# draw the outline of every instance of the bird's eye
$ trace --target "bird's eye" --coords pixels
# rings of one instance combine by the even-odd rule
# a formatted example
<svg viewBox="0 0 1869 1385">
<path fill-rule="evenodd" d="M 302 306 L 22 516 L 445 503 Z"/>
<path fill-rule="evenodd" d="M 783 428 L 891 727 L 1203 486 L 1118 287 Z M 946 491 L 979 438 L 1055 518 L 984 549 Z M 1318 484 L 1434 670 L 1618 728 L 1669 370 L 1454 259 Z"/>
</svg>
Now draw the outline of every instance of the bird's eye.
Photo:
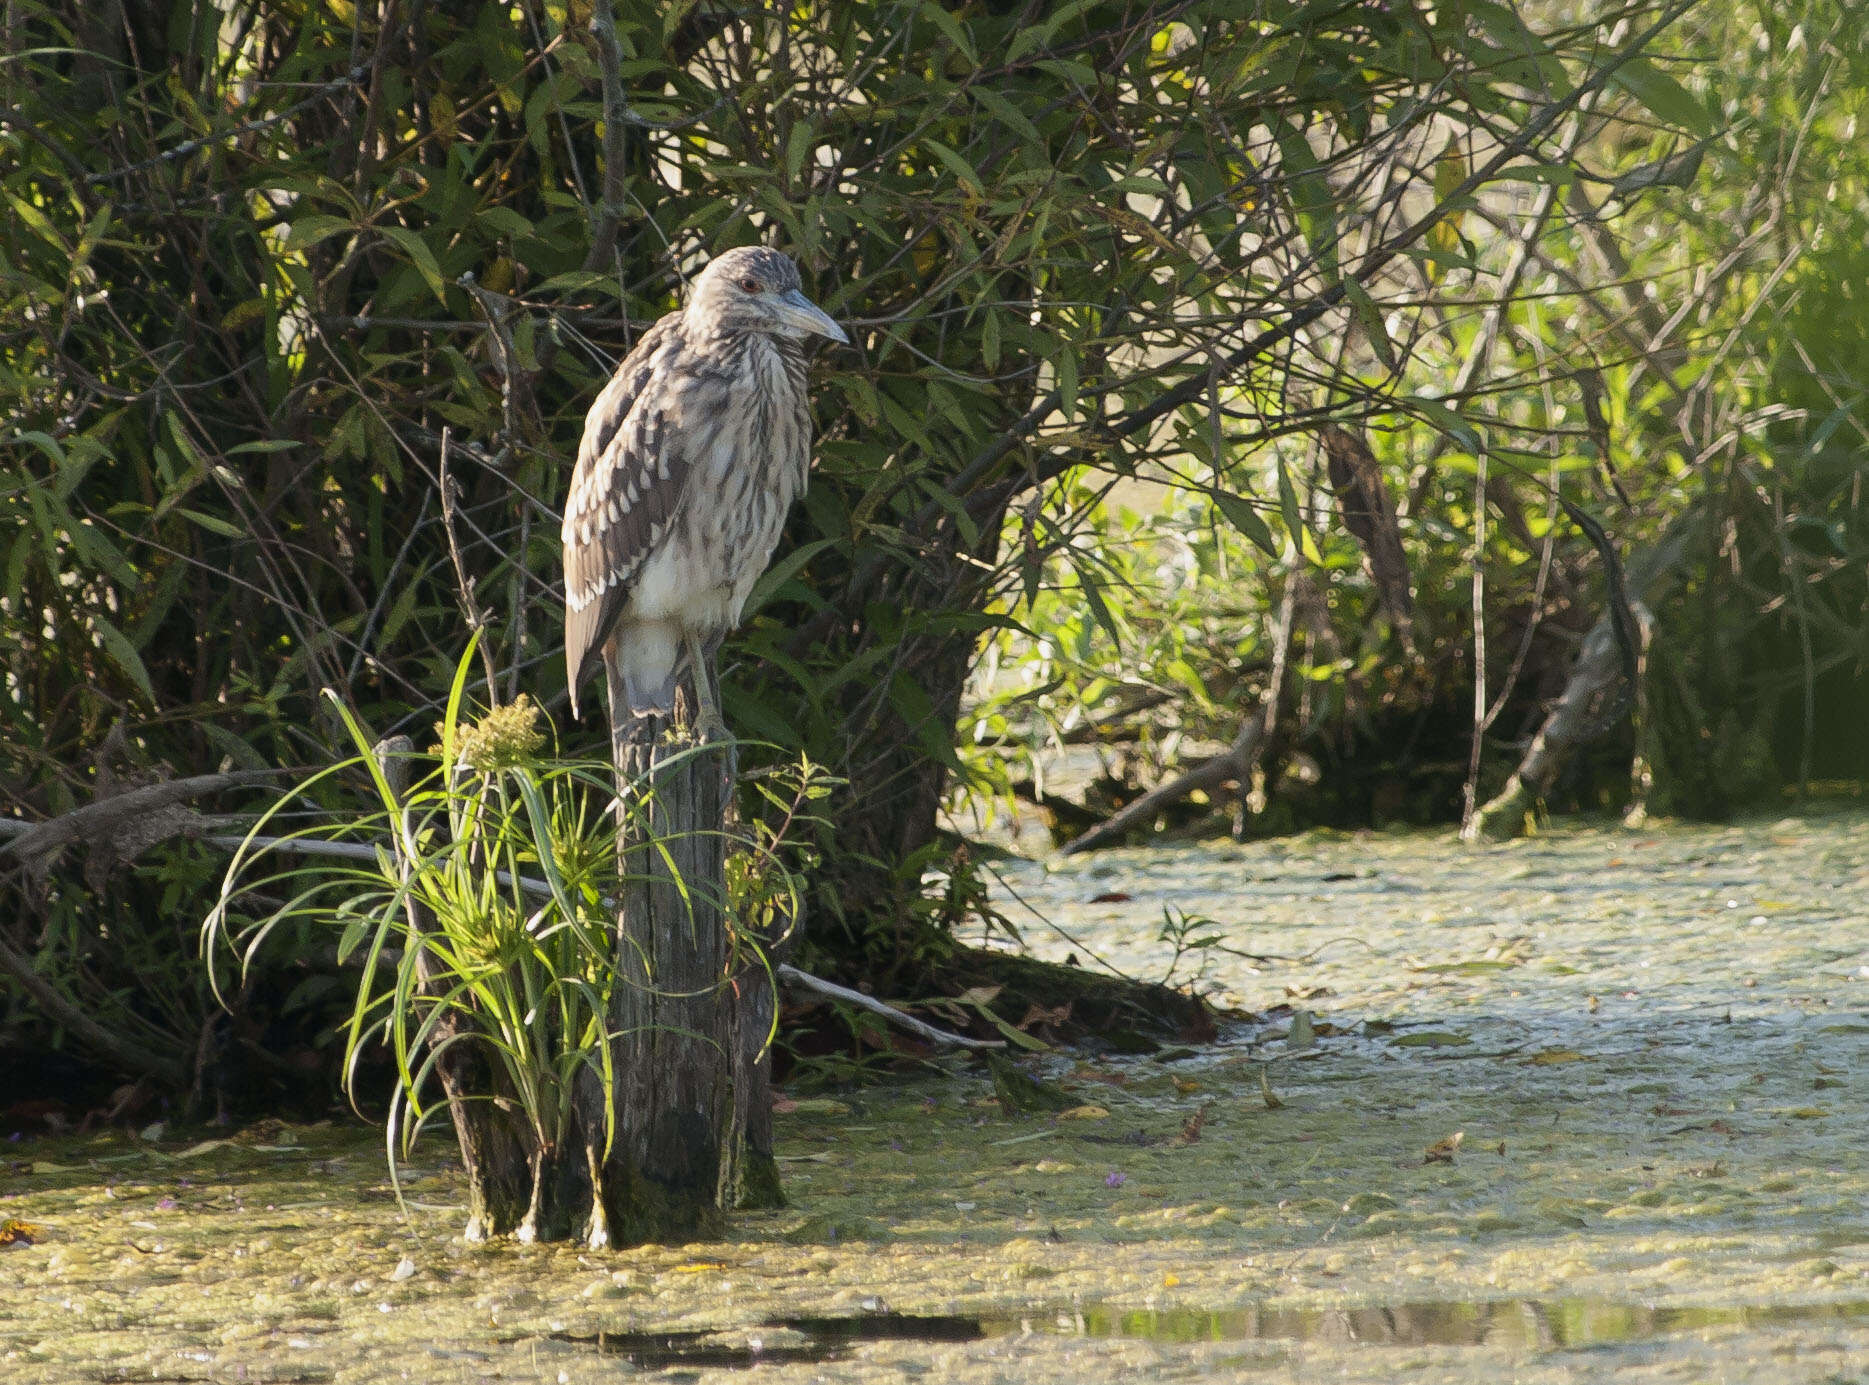
<svg viewBox="0 0 1869 1385">
<path fill-rule="evenodd" d="M 757 279 L 749 277 L 741 279 L 739 286 L 743 291 L 749 294 L 758 294 L 761 290 L 761 285 Z"/>
</svg>

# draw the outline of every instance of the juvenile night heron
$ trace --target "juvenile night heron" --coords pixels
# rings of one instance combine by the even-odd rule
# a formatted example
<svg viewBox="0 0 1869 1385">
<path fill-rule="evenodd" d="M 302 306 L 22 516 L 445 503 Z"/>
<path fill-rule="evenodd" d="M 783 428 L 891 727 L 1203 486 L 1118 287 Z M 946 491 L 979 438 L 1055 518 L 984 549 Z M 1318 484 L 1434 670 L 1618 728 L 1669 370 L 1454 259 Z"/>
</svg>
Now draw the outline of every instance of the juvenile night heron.
<svg viewBox="0 0 1869 1385">
<path fill-rule="evenodd" d="M 793 260 L 768 248 L 740 248 L 715 257 L 695 280 L 685 309 L 664 317 L 645 333 L 597 398 L 587 417 L 562 525 L 567 607 L 565 649 L 573 715 L 578 715 L 580 689 L 601 662 L 606 671 L 613 728 L 620 731 L 627 716 L 670 713 L 682 659 L 692 670 L 700 727 L 708 736 L 725 732 L 707 669 L 712 648 L 737 624 L 751 589 L 769 562 L 788 508 L 805 487 L 811 452 L 804 342 L 814 334 L 847 343 L 845 331 L 804 296 Z"/>
</svg>

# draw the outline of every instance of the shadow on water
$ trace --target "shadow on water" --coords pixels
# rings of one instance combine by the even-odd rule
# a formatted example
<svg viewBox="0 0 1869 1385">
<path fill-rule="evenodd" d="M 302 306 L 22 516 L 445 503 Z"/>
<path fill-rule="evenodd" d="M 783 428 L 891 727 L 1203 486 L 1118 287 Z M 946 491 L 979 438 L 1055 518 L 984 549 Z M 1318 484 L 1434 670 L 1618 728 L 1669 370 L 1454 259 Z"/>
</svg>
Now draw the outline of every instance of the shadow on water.
<svg viewBox="0 0 1869 1385">
<path fill-rule="evenodd" d="M 967 1316 L 924 1316 L 883 1312 L 856 1316 L 787 1318 L 770 1321 L 752 1328 L 677 1332 L 600 1332 L 593 1335 L 551 1334 L 551 1339 L 594 1347 L 598 1352 L 646 1369 L 680 1366 L 705 1367 L 740 1367 L 789 1362 L 817 1363 L 837 1358 L 850 1344 L 875 1341 L 967 1342 L 1020 1329 L 995 1324 L 992 1320 Z"/>
<path fill-rule="evenodd" d="M 1869 1300 L 1766 1306 L 1654 1307 L 1580 1297 L 1543 1300 L 1430 1301 L 1352 1308 L 1247 1308 L 1219 1311 L 1185 1309 L 1121 1312 L 1095 1308 L 972 1316 L 923 1316 L 882 1312 L 857 1316 L 784 1318 L 747 1328 L 700 1331 L 551 1334 L 554 1340 L 588 1346 L 639 1367 L 745 1367 L 784 1362 L 820 1362 L 837 1359 L 856 1343 L 890 1341 L 950 1343 L 1024 1334 L 1140 1339 L 1183 1344 L 1278 1340 L 1340 1344 L 1482 1346 L 1548 1351 L 1621 1344 L 1712 1328 L 1760 1329 L 1813 1322 L 1869 1322 Z"/>
</svg>

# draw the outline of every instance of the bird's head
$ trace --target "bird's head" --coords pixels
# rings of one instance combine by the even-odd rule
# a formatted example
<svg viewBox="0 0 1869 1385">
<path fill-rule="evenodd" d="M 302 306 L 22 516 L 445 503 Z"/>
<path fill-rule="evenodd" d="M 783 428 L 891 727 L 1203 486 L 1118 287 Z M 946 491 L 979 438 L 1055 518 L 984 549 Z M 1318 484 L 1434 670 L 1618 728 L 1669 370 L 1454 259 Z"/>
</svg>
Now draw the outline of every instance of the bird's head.
<svg viewBox="0 0 1869 1385">
<path fill-rule="evenodd" d="M 762 332 L 798 341 L 816 334 L 844 344 L 849 340 L 843 328 L 802 294 L 797 266 L 783 253 L 760 246 L 731 249 L 711 260 L 694 282 L 686 312 L 691 322 L 713 332 Z"/>
</svg>

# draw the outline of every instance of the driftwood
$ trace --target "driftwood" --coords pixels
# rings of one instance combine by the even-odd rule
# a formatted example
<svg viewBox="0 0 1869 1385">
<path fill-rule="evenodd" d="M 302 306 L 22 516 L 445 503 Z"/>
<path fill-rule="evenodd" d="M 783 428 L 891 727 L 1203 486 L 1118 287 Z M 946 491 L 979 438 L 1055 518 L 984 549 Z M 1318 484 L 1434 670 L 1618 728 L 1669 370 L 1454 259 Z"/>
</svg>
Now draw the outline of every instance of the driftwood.
<svg viewBox="0 0 1869 1385">
<path fill-rule="evenodd" d="M 267 781 L 278 777 L 274 771 L 238 771 L 165 781 L 106 797 L 46 821 L 29 824 L 9 822 L 0 825 L 0 834 L 12 837 L 0 849 L 0 855 L 11 855 L 39 875 L 51 867 L 65 848 L 82 843 L 101 856 L 107 867 L 125 863 L 159 842 L 181 835 L 199 835 L 218 823 L 181 806 L 187 801 L 223 790 Z"/>
<path fill-rule="evenodd" d="M 1202 763 L 1130 803 L 1106 821 L 1061 847 L 1062 855 L 1094 849 L 1119 841 L 1129 832 L 1147 826 L 1159 812 L 1198 791 L 1212 789 L 1228 781 L 1248 778 L 1262 748 L 1265 726 L 1264 711 L 1248 716 L 1228 750 Z"/>
<path fill-rule="evenodd" d="M 983 1040 L 954 1034 L 920 1020 L 874 997 L 816 976 L 788 964 L 781 964 L 773 969 L 778 980 L 787 985 L 861 1008 L 883 1017 L 886 1021 L 939 1046 L 952 1046 L 975 1050 L 1005 1048 L 1004 1040 Z"/>
<path fill-rule="evenodd" d="M 1549 790 L 1570 755 L 1602 729 L 1603 707 L 1624 681 L 1628 659 L 1611 610 L 1598 620 L 1585 638 L 1568 680 L 1502 790 L 1474 813 L 1460 834 L 1465 841 L 1512 838 L 1525 832 L 1527 815 Z M 1690 520 L 1677 523 L 1657 546 L 1629 565 L 1623 584 L 1635 626 L 1634 639 L 1644 650 L 1654 622 L 1648 606 L 1664 594 L 1694 529 Z"/>
<path fill-rule="evenodd" d="M 198 836 L 225 821 L 208 818 L 185 806 L 189 800 L 222 790 L 262 782 L 275 776 L 266 771 L 242 771 L 165 781 L 106 797 L 39 823 L 0 818 L 0 858 L 12 857 L 31 877 L 43 877 L 68 847 L 83 844 L 87 849 L 86 871 L 95 888 L 109 870 L 130 860 L 160 842 L 181 835 Z M 151 1076 L 172 1087 L 181 1087 L 189 1080 L 185 1062 L 173 1055 L 159 1053 L 110 1030 L 73 1001 L 34 967 L 32 959 L 0 939 L 0 970 L 9 975 L 46 1015 L 84 1046 L 128 1072 Z"/>
</svg>

